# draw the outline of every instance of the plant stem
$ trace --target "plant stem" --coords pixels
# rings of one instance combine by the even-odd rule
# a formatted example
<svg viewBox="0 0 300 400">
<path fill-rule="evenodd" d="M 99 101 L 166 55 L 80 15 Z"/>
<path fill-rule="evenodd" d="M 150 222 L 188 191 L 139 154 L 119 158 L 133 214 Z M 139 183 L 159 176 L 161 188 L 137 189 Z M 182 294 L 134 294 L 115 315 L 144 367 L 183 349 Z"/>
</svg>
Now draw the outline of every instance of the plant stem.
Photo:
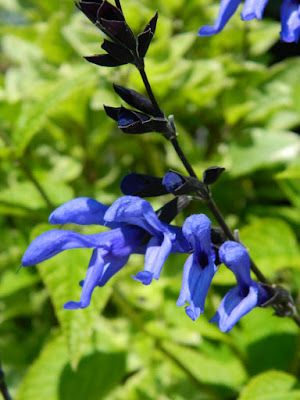
<svg viewBox="0 0 300 400">
<path fill-rule="evenodd" d="M 197 176 L 194 170 L 189 162 L 180 146 L 176 137 L 170 140 L 176 152 L 186 169 L 190 176 L 197 178 Z"/>
<path fill-rule="evenodd" d="M 27 177 L 33 184 L 39 192 L 45 201 L 48 207 L 51 211 L 55 208 L 51 201 L 42 187 L 36 179 L 30 170 L 31 169 L 28 169 L 26 165 L 22 159 L 19 159 L 15 161 L 17 161 L 18 165 L 22 170 Z M 10 147 L 13 145 L 12 144 L 10 140 L 2 130 L 0 130 L 0 136 L 2 139 L 6 147 Z"/>
<path fill-rule="evenodd" d="M 37 180 L 32 173 L 30 169 L 28 169 L 24 162 L 21 160 L 19 160 L 19 165 L 29 180 L 31 181 L 45 201 L 47 205 L 51 212 L 55 207 L 40 184 Z"/>
<path fill-rule="evenodd" d="M 121 307 L 123 312 L 125 312 L 131 321 L 138 329 L 142 331 L 153 340 L 156 348 L 166 356 L 183 371 L 194 384 L 203 392 L 210 396 L 211 400 L 218 400 L 219 396 L 215 392 L 210 386 L 205 384 L 198 379 L 180 360 L 165 347 L 163 343 L 161 338 L 155 336 L 151 333 L 144 327 L 144 323 L 137 314 L 131 306 L 125 297 L 119 289 L 115 286 L 113 289 L 113 298 L 117 304 Z"/>
<path fill-rule="evenodd" d="M 139 68 L 141 69 L 138 69 L 142 78 L 143 82 L 149 97 L 156 112 L 158 117 L 164 117 L 164 113 L 163 112 L 158 105 L 152 90 L 149 82 L 144 68 Z"/>
<path fill-rule="evenodd" d="M 12 399 L 9 393 L 5 380 L 5 375 L 1 365 L 1 362 L 0 365 L 0 391 L 2 394 L 4 400 L 12 400 Z"/>
</svg>

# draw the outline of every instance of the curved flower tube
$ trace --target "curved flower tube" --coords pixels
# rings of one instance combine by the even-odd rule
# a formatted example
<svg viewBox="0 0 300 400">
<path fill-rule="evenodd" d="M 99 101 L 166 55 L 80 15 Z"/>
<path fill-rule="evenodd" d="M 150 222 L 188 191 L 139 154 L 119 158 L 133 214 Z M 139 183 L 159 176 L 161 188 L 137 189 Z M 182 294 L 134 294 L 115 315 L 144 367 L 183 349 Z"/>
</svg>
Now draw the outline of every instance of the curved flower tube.
<svg viewBox="0 0 300 400">
<path fill-rule="evenodd" d="M 231 241 L 227 241 L 220 247 L 219 254 L 220 260 L 235 274 L 237 281 L 237 286 L 230 290 L 223 299 L 219 307 L 217 312 L 210 322 L 217 322 L 220 330 L 224 332 L 230 331 L 235 324 L 245 315 L 255 307 L 260 306 L 269 299 L 269 295 L 262 285 L 252 280 L 250 276 L 250 258 L 247 251 L 241 244 Z"/>
<path fill-rule="evenodd" d="M 211 242 L 211 222 L 208 217 L 203 214 L 198 215 L 193 215 L 187 218 L 183 226 L 183 233 L 189 243 L 194 251 L 187 260 L 184 266 L 182 284 L 180 294 L 176 304 L 178 306 L 184 306 L 186 301 L 191 305 L 184 307 L 187 314 L 193 321 L 197 319 L 204 310 L 206 296 L 213 278 L 217 270 L 215 263 L 215 256 Z"/>
</svg>

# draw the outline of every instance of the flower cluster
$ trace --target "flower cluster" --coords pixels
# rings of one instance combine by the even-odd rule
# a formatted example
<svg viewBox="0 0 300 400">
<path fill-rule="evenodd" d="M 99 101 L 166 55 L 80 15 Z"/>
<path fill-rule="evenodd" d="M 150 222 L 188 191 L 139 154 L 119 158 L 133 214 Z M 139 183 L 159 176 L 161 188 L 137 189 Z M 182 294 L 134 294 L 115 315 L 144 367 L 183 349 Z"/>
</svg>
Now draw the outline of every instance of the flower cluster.
<svg viewBox="0 0 300 400">
<path fill-rule="evenodd" d="M 27 267 L 44 261 L 65 250 L 77 248 L 91 248 L 92 253 L 84 281 L 79 282 L 82 287 L 80 301 L 69 301 L 64 305 L 65 309 L 85 308 L 90 304 L 93 291 L 96 287 L 105 285 L 109 279 L 126 265 L 131 254 L 136 253 L 145 255 L 144 269 L 131 277 L 145 285 L 150 285 L 153 279 L 159 280 L 164 263 L 171 253 L 187 253 L 188 257 L 183 268 L 182 284 L 176 306 L 185 306 L 186 313 L 194 322 L 204 311 L 206 298 L 213 279 L 221 262 L 236 276 L 237 285 L 226 294 L 211 322 L 216 322 L 221 331 L 228 332 L 246 314 L 256 306 L 262 306 L 270 301 L 271 296 L 265 286 L 252 280 L 250 274 L 250 258 L 245 248 L 237 242 L 226 241 L 226 237 L 233 237 L 229 229 L 211 227 L 211 222 L 205 214 L 195 214 L 188 217 L 181 228 L 170 224 L 179 212 L 187 206 L 191 199 L 203 200 L 212 205 L 209 186 L 218 180 L 225 168 L 214 166 L 206 169 L 200 181 L 176 141 L 176 129 L 173 117 L 166 118 L 164 113 L 157 104 L 144 70 L 144 58 L 154 34 L 158 15 L 154 15 L 141 34 L 136 37 L 127 24 L 119 1 L 115 1 L 116 7 L 105 0 L 79 1 L 77 6 L 106 36 L 101 48 L 107 53 L 85 58 L 90 62 L 105 67 L 114 67 L 129 63 L 135 65 L 141 74 L 149 98 L 129 88 L 114 85 L 114 90 L 132 109 L 121 106 L 116 108 L 105 106 L 106 115 L 118 122 L 118 126 L 124 133 L 139 134 L 156 131 L 172 142 L 173 146 L 189 173 L 188 177 L 171 170 L 162 178 L 134 173 L 125 176 L 120 184 L 124 196 L 118 199 L 109 207 L 91 198 L 82 197 L 71 200 L 56 209 L 48 218 L 51 225 L 75 224 L 80 225 L 103 225 L 111 230 L 94 234 L 81 234 L 67 229 L 53 229 L 40 235 L 30 245 L 22 258 L 22 266 Z M 282 38 L 286 41 L 297 41 L 300 34 L 299 3 L 294 0 L 284 0 L 282 8 Z M 220 12 L 214 27 L 202 27 L 199 35 L 210 35 L 221 31 L 239 4 L 240 0 L 221 0 Z M 243 19 L 261 18 L 266 1 L 246 0 L 242 15 Z M 144 197 L 161 196 L 172 192 L 175 198 L 156 212 Z"/>
<path fill-rule="evenodd" d="M 282 29 L 280 33 L 282 42 L 298 42 L 300 34 L 300 5 L 298 0 L 283 0 L 281 7 L 281 23 Z M 213 26 L 203 26 L 199 31 L 199 36 L 210 36 L 220 32 L 225 26 L 238 7 L 242 0 L 221 0 L 219 13 Z M 262 19 L 263 13 L 268 0 L 246 0 L 241 15 L 242 20 L 248 21 L 255 18 Z"/>
<path fill-rule="evenodd" d="M 98 54 L 93 56 L 85 57 L 87 61 L 102 66 L 109 67 L 113 67 L 131 63 L 139 67 L 143 67 L 143 61 L 155 32 L 157 19 L 158 17 L 157 12 L 146 26 L 143 32 L 136 37 L 126 22 L 119 1 L 115 7 L 110 2 L 99 0 L 91 0 L 87 1 L 80 1 L 77 6 L 90 20 L 97 27 L 110 39 L 105 39 L 101 49 L 105 50 L 106 54 Z"/>
<path fill-rule="evenodd" d="M 38 236 L 29 246 L 23 257 L 22 266 L 27 267 L 44 261 L 65 250 L 77 248 L 93 248 L 92 254 L 85 278 L 81 283 L 82 289 L 80 301 L 69 301 L 64 305 L 65 309 L 85 308 L 90 304 L 92 293 L 97 286 L 103 286 L 117 272 L 125 266 L 131 254 L 145 254 L 145 269 L 137 273 L 134 279 L 148 285 L 155 279 L 159 279 L 164 264 L 170 253 L 191 253 L 184 266 L 182 284 L 177 306 L 183 306 L 186 302 L 190 303 L 185 309 L 188 316 L 195 321 L 204 310 L 205 300 L 213 277 L 217 271 L 215 248 L 211 241 L 211 222 L 204 214 L 194 215 L 187 218 L 182 229 L 163 222 L 154 211 L 150 203 L 140 197 L 123 196 L 108 207 L 90 198 L 76 198 L 67 202 L 55 210 L 49 217 L 49 222 L 54 225 L 64 225 L 70 223 L 81 225 L 97 224 L 107 226 L 111 230 L 100 233 L 84 235 L 73 231 L 58 229 L 53 229 Z M 237 321 L 254 307 L 262 304 L 269 298 L 264 288 L 250 278 L 250 263 L 248 254 L 242 246 L 233 242 L 226 242 L 220 247 L 219 258 L 236 275 L 238 286 L 230 291 L 223 300 L 216 315 L 212 320 L 218 323 L 221 330 L 229 331 Z"/>
</svg>

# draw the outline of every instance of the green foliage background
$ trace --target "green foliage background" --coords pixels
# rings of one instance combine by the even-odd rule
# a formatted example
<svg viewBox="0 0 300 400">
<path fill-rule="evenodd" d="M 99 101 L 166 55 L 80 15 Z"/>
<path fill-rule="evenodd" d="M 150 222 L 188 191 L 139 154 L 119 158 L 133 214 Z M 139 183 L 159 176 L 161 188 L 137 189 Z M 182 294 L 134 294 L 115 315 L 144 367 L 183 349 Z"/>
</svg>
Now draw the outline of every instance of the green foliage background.
<svg viewBox="0 0 300 400">
<path fill-rule="evenodd" d="M 0 339 L 1 359 L 10 391 L 16 400 L 66 400 L 70 399 L 139 400 L 232 399 L 271 400 L 300 399 L 300 389 L 298 385 L 300 341 L 299 330 L 292 320 L 273 317 L 270 309 L 254 309 L 228 334 L 221 333 L 215 325 L 208 322 L 214 314 L 223 295 L 234 283 L 234 276 L 223 268 L 217 273 L 207 301 L 205 314 L 193 323 L 175 303 L 179 293 L 185 256 L 171 256 L 165 266 L 160 280 L 146 288 L 129 277 L 143 266 L 142 256 L 132 256 L 127 266 L 103 288 L 96 289 L 89 308 L 76 311 L 62 311 L 65 301 L 78 299 L 80 295 L 79 281 L 84 277 L 90 255 L 89 249 L 68 251 L 36 267 L 24 268 L 16 275 L 24 251 L 34 237 L 50 228 L 46 221 L 52 208 L 74 197 L 89 196 L 109 205 L 120 195 L 119 182 L 124 175 L 132 171 L 161 176 L 170 168 L 184 172 L 171 146 L 160 135 L 148 134 L 138 137 L 122 134 L 103 112 L 103 104 L 119 107 L 120 101 L 112 90 L 112 82 L 143 92 L 141 78 L 131 65 L 110 70 L 89 64 L 81 57 L 99 52 L 102 41 L 100 33 L 75 8 L 72 0 L 2 0 L 0 6 L 1 57 L 0 62 L 0 218 L 1 222 L 0 261 Z M 214 21 L 220 3 L 207 0 L 122 0 L 126 18 L 135 31 L 139 32 L 158 8 L 159 16 L 157 31 L 146 60 L 146 70 L 160 104 L 167 114 L 174 114 L 180 135 L 179 140 L 199 175 L 207 166 L 220 165 L 228 169 L 213 188 L 214 198 L 232 229 L 239 228 L 241 237 L 257 264 L 271 280 L 288 288 L 299 302 L 300 276 L 300 135 L 300 58 L 292 58 L 273 64 L 269 49 L 278 40 L 280 25 L 271 20 L 241 22 L 237 12 L 222 34 L 209 38 L 197 38 L 198 27 Z M 203 204 L 191 203 L 185 214 L 204 212 L 212 218 Z M 152 200 L 155 209 L 167 201 L 169 197 Z M 99 231 L 99 227 L 80 227 L 82 233 Z M 185 218 L 182 214 L 176 222 L 181 225 Z"/>
</svg>

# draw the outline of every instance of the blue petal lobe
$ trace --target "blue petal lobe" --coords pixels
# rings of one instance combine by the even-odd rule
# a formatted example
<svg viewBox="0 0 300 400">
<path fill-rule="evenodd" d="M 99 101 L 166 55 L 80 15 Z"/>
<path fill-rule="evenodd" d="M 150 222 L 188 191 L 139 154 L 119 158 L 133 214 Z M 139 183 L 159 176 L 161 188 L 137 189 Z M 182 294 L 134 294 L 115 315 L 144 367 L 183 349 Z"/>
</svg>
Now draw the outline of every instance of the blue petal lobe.
<svg viewBox="0 0 300 400">
<path fill-rule="evenodd" d="M 68 302 L 64 304 L 63 309 L 68 310 L 73 310 L 81 308 L 80 306 L 80 302 L 72 301 L 68 301 Z"/>
<path fill-rule="evenodd" d="M 251 20 L 255 18 L 260 19 L 262 19 L 263 13 L 268 0 L 246 0 L 244 6 L 241 16 L 242 20 Z"/>
<path fill-rule="evenodd" d="M 200 314 L 200 310 L 199 308 L 194 306 L 195 305 L 191 305 L 186 307 L 185 308 L 186 313 L 194 322 L 198 317 L 199 319 Z"/>
<path fill-rule="evenodd" d="M 102 287 L 107 283 L 110 278 L 125 266 L 128 261 L 129 257 L 129 254 L 128 256 L 124 256 L 118 259 L 115 259 L 109 262 L 105 263 L 102 276 L 98 282 L 98 286 Z"/>
<path fill-rule="evenodd" d="M 109 207 L 91 198 L 85 197 L 81 197 L 79 198 L 75 198 L 65 203 L 59 207 L 50 214 L 49 221 L 52 225 L 57 225 L 55 224 L 63 225 L 68 223 L 72 223 L 80 225 L 89 225 L 94 224 L 101 225 L 105 225 L 110 228 L 114 228 L 120 226 L 120 224 L 114 223 L 109 223 L 104 220 L 104 215 L 108 208 Z"/>
<path fill-rule="evenodd" d="M 232 241 L 227 241 L 220 247 L 219 252 L 219 257 L 221 262 L 225 264 L 227 268 L 228 268 L 235 274 L 238 284 L 243 287 L 250 287 L 252 280 L 250 276 L 250 258 L 248 253 L 246 249 L 240 244 L 236 242 Z"/>
<path fill-rule="evenodd" d="M 149 271 L 139 271 L 136 276 L 132 275 L 132 278 L 137 281 L 141 282 L 145 285 L 149 285 L 152 281 L 153 277 L 153 273 L 152 273 Z"/>
<path fill-rule="evenodd" d="M 234 13 L 238 7 L 239 3 L 240 5 L 240 0 L 221 0 L 219 13 L 216 20 L 215 24 L 212 26 L 204 26 L 199 30 L 198 35 L 201 36 L 209 36 L 220 32 L 224 27 Z"/>
<path fill-rule="evenodd" d="M 144 229 L 148 232 L 153 235 L 161 235 L 161 231 L 162 232 L 166 231 L 166 227 L 161 222 L 158 218 L 149 202 L 138 197 L 130 196 L 123 196 L 115 201 L 109 208 L 105 214 L 104 219 L 107 221 L 121 222 L 138 226 Z"/>
<path fill-rule="evenodd" d="M 145 271 L 149 271 L 153 274 L 153 278 L 157 280 L 159 279 L 162 268 L 171 251 L 172 247 L 172 243 L 168 235 L 164 234 L 162 243 L 160 238 L 154 237 L 148 243 L 146 252 L 145 257 Z"/>
<path fill-rule="evenodd" d="M 173 242 L 172 240 L 172 246 L 171 253 L 188 253 L 191 249 L 191 247 L 183 234 L 182 229 L 182 228 L 175 226 L 170 225 L 169 224 L 168 229 L 176 238 Z"/>
<path fill-rule="evenodd" d="M 99 249 L 94 249 L 89 265 L 84 282 L 82 290 L 80 301 L 80 308 L 86 308 L 90 303 L 92 293 L 95 287 L 98 286 L 98 283 L 101 278 L 103 272 L 104 266 L 104 258 L 107 254 L 107 250 Z"/>
<path fill-rule="evenodd" d="M 193 260 L 194 256 L 193 254 L 189 256 L 184 265 L 183 271 L 183 275 L 181 288 L 179 297 L 176 303 L 176 306 L 181 306 L 185 305 L 185 301 L 186 302 L 190 303 L 192 298 L 189 283 L 189 277 L 191 269 L 193 265 Z"/>
<path fill-rule="evenodd" d="M 207 216 L 203 214 L 195 214 L 188 217 L 184 223 L 182 230 L 184 235 L 192 247 L 196 252 L 204 251 L 207 256 L 211 254 L 212 250 L 211 249 L 211 222 Z"/>
<path fill-rule="evenodd" d="M 280 33 L 282 41 L 290 43 L 291 42 L 298 42 L 300 34 L 300 6 L 298 0 L 284 0 L 281 6 L 281 21 L 282 29 Z"/>
<path fill-rule="evenodd" d="M 176 304 L 178 306 L 182 306 L 186 302 L 190 303 L 190 306 L 186 308 L 186 313 L 194 320 L 199 317 L 200 314 L 204 312 L 205 302 L 206 297 L 213 277 L 218 270 L 211 259 L 209 263 L 203 270 L 195 258 L 195 254 L 192 254 L 187 260 L 184 266 L 184 270 L 183 274 L 182 285 L 179 297 Z"/>
<path fill-rule="evenodd" d="M 237 323 L 239 319 L 249 312 L 257 305 L 258 297 L 258 290 L 256 285 L 253 280 L 253 284 L 249 288 L 247 295 L 245 295 L 241 292 L 241 288 L 237 286 L 232 289 L 226 294 L 221 303 L 215 316 L 211 320 L 210 322 L 217 322 L 220 330 L 224 332 L 227 332 L 231 330 L 233 326 Z"/>
<path fill-rule="evenodd" d="M 40 235 L 30 244 L 25 253 L 22 260 L 22 266 L 29 266 L 34 265 L 46 260 L 67 249 L 82 248 L 96 248 L 101 240 L 101 234 L 82 235 L 78 233 L 66 230 L 60 230 L 54 229 Z"/>
</svg>

